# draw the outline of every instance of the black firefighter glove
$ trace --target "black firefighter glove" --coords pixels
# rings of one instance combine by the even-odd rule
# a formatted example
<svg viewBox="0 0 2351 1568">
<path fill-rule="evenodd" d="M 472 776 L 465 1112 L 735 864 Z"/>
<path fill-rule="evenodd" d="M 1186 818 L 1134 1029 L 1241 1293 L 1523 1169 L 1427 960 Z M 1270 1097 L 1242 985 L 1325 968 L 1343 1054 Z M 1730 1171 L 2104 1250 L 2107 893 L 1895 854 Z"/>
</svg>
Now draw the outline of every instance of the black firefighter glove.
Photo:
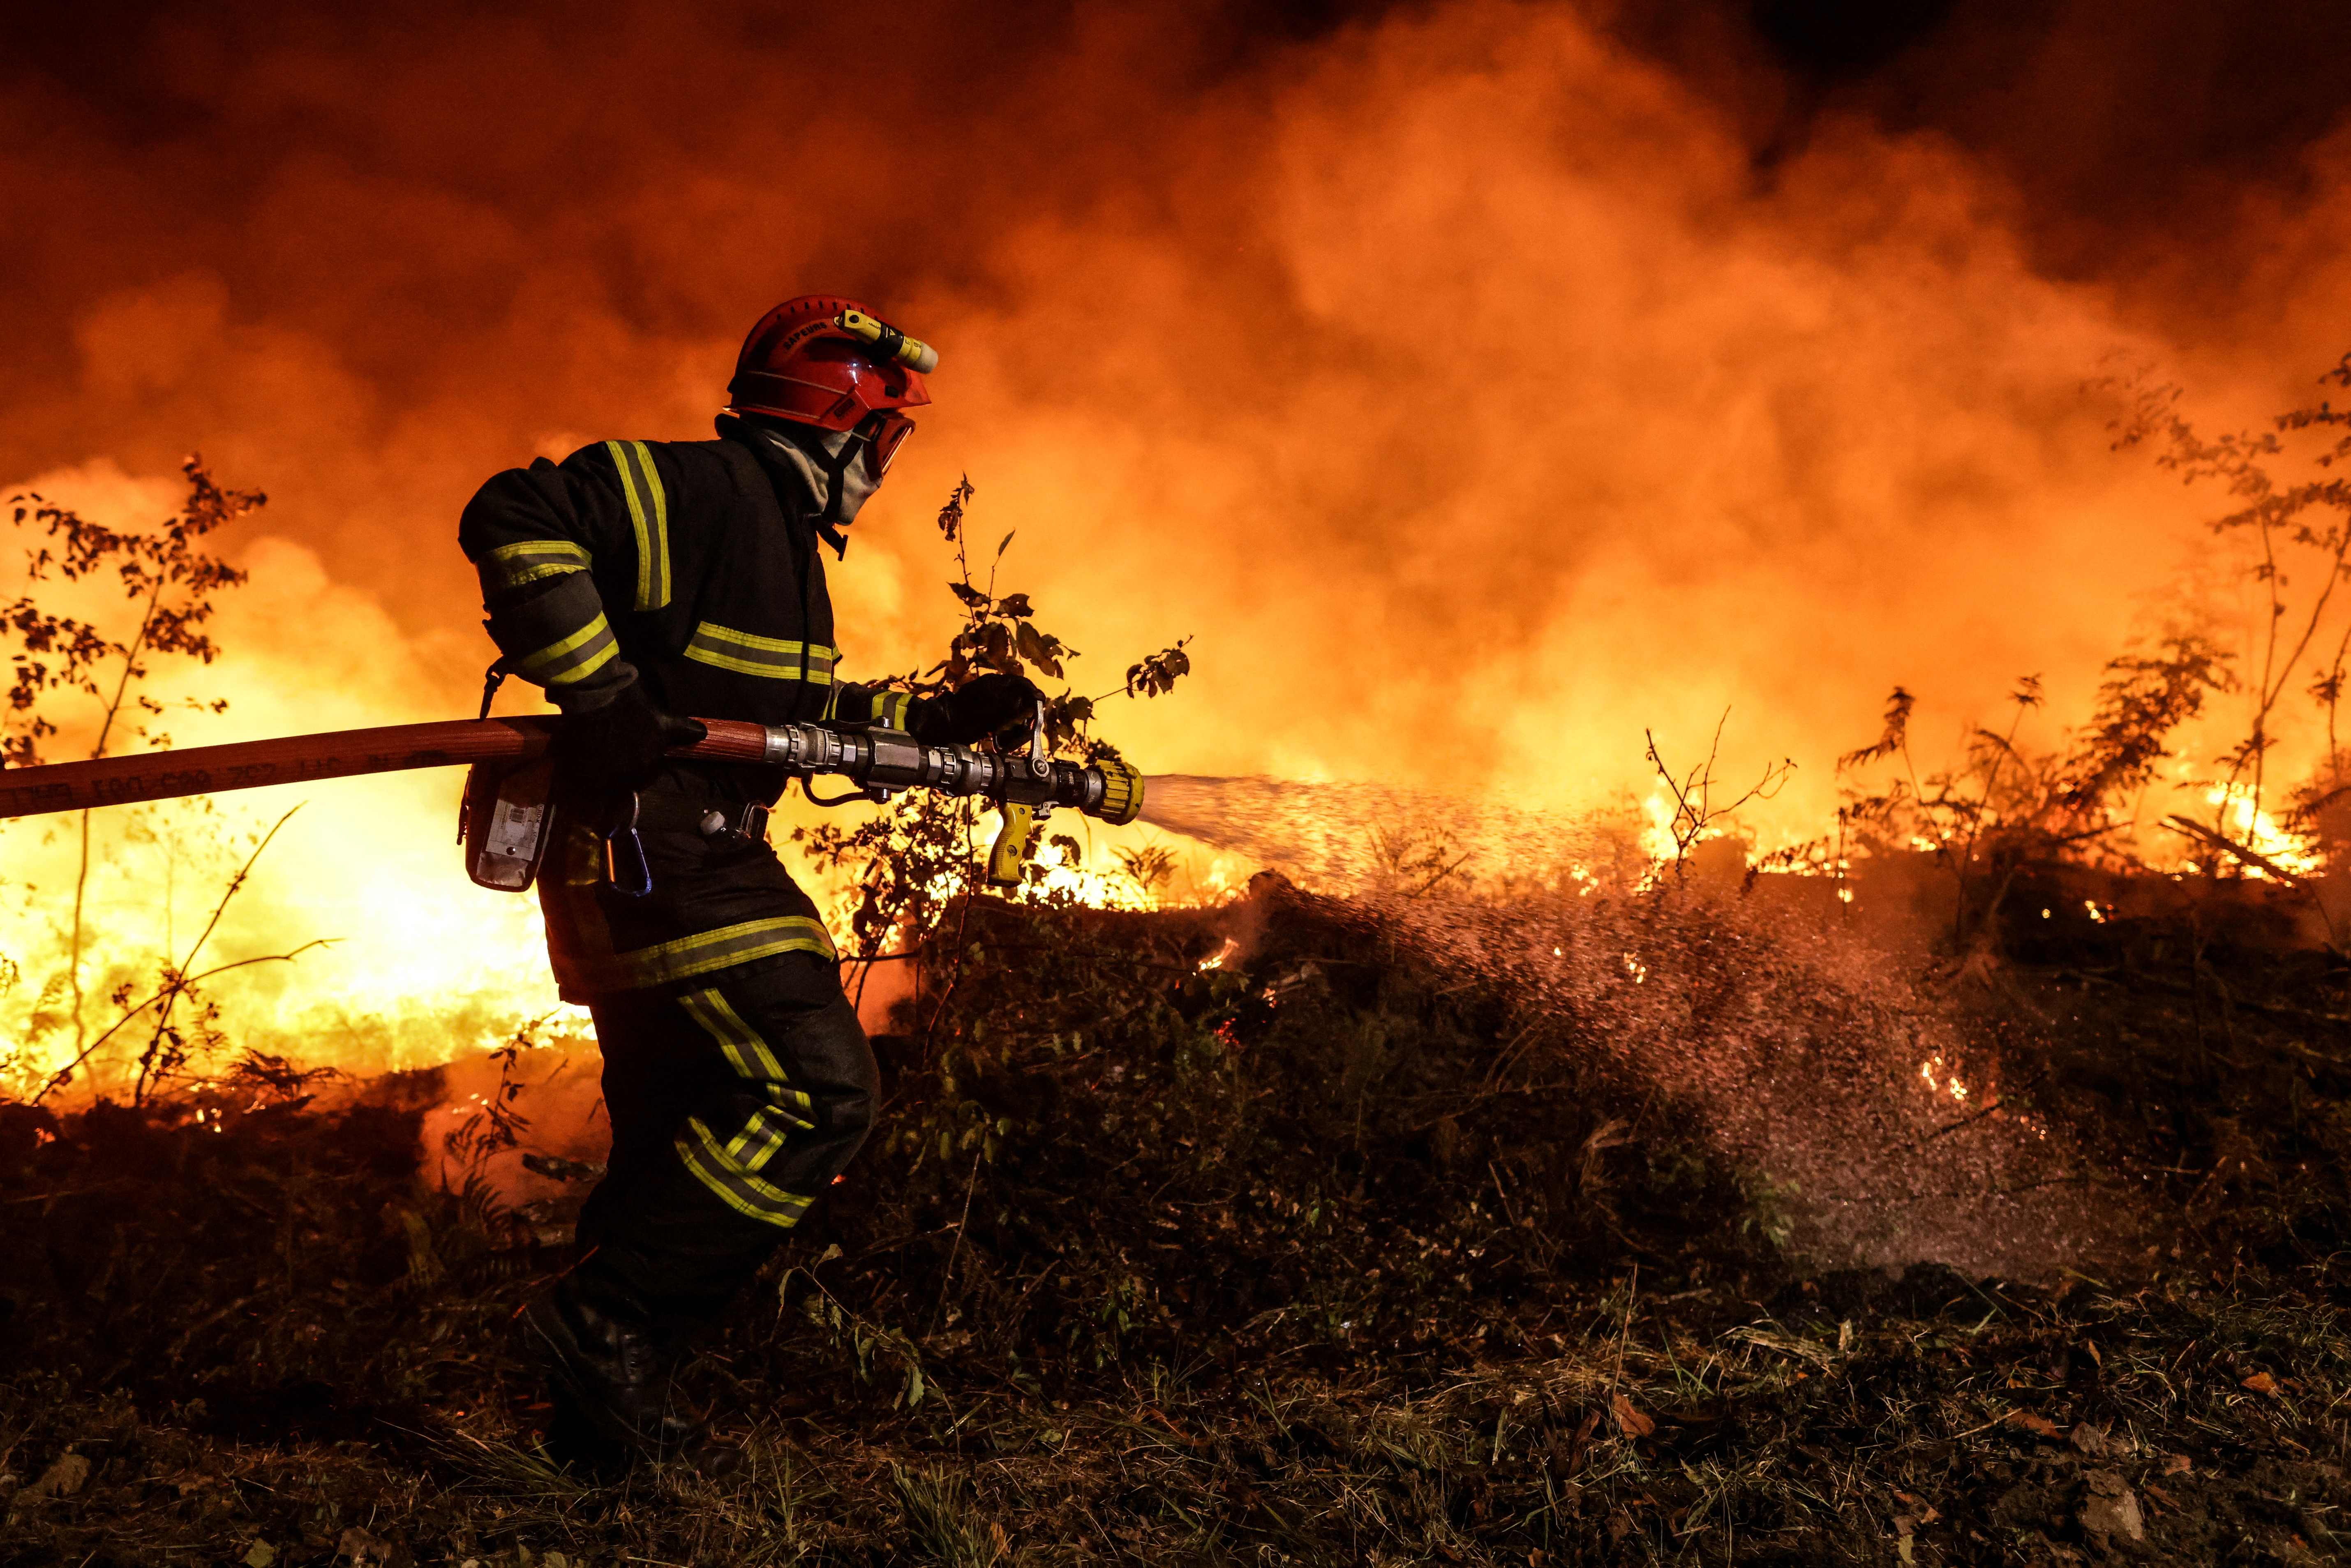
<svg viewBox="0 0 2351 1568">
<path fill-rule="evenodd" d="M 634 790 L 650 782 L 658 771 L 666 748 L 703 740 L 707 729 L 699 721 L 669 713 L 654 704 L 642 679 L 632 677 L 601 705 L 584 711 L 568 710 L 554 744 L 555 754 L 566 775 L 596 789 L 609 791 Z"/>
<path fill-rule="evenodd" d="M 924 744 L 966 745 L 1016 727 L 1026 727 L 1044 698 L 1041 691 L 1023 674 L 990 672 L 977 676 L 955 690 L 914 705 L 909 716 L 909 731 Z"/>
</svg>

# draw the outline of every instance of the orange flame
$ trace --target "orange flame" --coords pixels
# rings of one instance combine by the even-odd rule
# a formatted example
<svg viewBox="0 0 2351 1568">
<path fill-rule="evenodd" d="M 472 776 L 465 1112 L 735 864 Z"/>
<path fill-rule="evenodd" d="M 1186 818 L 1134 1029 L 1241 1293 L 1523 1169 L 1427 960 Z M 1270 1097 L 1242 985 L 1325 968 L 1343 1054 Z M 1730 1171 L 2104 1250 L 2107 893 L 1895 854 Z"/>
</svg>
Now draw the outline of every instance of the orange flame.
<svg viewBox="0 0 2351 1568">
<path fill-rule="evenodd" d="M 924 516 L 964 469 L 979 484 L 974 526 L 1019 531 L 1005 570 L 1113 686 L 1119 660 L 1194 632 L 1198 674 L 1169 698 L 1108 709 L 1104 728 L 1147 769 L 1440 786 L 1543 809 L 1644 797 L 1643 727 L 1687 749 L 1729 708 L 1726 777 L 1793 751 L 1800 771 L 1750 824 L 1782 838 L 1810 835 L 1835 804 L 1834 754 L 1867 735 L 1890 680 L 1928 693 L 1921 737 L 1993 713 L 2018 672 L 2041 671 L 2058 716 L 2082 711 L 2100 664 L 2149 611 L 2238 614 L 2199 563 L 2201 500 L 2107 444 L 2108 406 L 2080 390 L 2110 354 L 2156 364 L 2202 392 L 2210 422 L 2248 423 L 2295 401 L 2335 341 L 2351 254 L 2351 133 L 2311 144 L 2294 194 L 2214 198 L 2229 220 L 2095 273 L 2046 265 L 2031 202 L 1958 141 L 1826 118 L 1763 172 L 1733 103 L 1570 11 L 1463 0 L 1259 56 L 1210 91 L 1190 20 L 1095 14 L 1038 57 L 930 16 L 814 17 L 790 40 L 746 38 L 732 14 L 661 6 L 590 30 L 455 13 L 403 35 L 397 70 L 363 18 L 222 55 L 168 157 L 147 132 L 68 112 L 0 163 L 12 210 L 50 215 L 20 237 L 15 293 L 35 340 L 1 395 L 0 470 L 120 520 L 169 505 L 153 484 L 188 444 L 277 499 L 238 549 L 256 579 L 221 626 L 228 657 L 189 686 L 233 697 L 226 717 L 173 724 L 182 743 L 469 713 L 487 649 L 452 524 L 488 472 L 606 436 L 704 437 L 741 329 L 777 297 L 811 287 L 854 288 L 942 349 L 932 408 L 831 580 L 851 674 L 913 666 L 954 624 Z M 216 881 L 172 860 L 306 801 L 215 939 L 225 961 L 333 936 L 337 946 L 225 978 L 240 1031 L 315 1059 L 375 1068 L 433 1059 L 550 1005 L 531 904 L 465 884 L 450 841 L 455 779 L 425 776 L 277 792 L 101 837 L 97 994 L 183 938 Z M 0 934 L 26 977 L 0 1003 L 21 1075 L 61 1061 L 49 976 L 68 846 L 49 826 L 5 831 L 16 904 Z M 1123 897 L 1106 854 L 1131 829 L 1053 874 L 1082 897 Z M 1253 869 L 1202 857 L 1191 890 L 1210 896 Z M 506 106 L 496 128 L 451 109 L 476 92 Z M 891 58 L 842 94 L 841 60 Z"/>
</svg>

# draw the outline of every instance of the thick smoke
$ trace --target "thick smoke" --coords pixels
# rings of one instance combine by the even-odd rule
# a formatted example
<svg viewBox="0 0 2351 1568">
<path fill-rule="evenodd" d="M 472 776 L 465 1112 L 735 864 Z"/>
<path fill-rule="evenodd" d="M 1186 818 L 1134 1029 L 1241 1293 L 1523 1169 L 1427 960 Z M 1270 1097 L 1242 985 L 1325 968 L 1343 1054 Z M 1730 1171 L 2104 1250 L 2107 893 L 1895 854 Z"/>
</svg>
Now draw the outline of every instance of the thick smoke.
<svg viewBox="0 0 2351 1568">
<path fill-rule="evenodd" d="M 1829 106 L 1763 178 L 1747 111 L 1641 58 L 1572 10 L 1467 4 L 1395 17 L 1232 63 L 1173 23 L 1079 11 L 1034 37 L 940 8 L 853 21 L 667 7 L 321 21 L 159 25 L 110 74 L 144 95 L 139 114 L 20 85 L 0 185 L 37 223 L 18 262 L 28 368 L 11 386 L 0 465 L 21 476 L 101 455 L 153 473 L 191 444 L 279 497 L 270 520 L 376 595 L 410 636 L 468 626 L 470 587 L 447 530 L 469 488 L 492 469 L 609 434 L 696 437 L 743 325 L 777 295 L 821 284 L 868 292 L 947 350 L 936 408 L 839 580 L 852 659 L 868 670 L 910 664 L 949 616 L 925 515 L 958 471 L 974 473 L 983 524 L 1023 530 L 1012 565 L 1081 646 L 1113 657 L 1196 631 L 1197 685 L 1126 726 L 1157 766 L 1511 783 L 1569 796 L 1637 779 L 1641 727 L 1695 738 L 1729 706 L 1740 759 L 1794 750 L 1810 767 L 1786 803 L 1799 816 L 1827 800 L 1827 753 L 1866 734 L 1882 687 L 1907 679 L 1950 721 L 1977 715 L 2027 670 L 2075 695 L 2179 567 L 2179 527 L 2198 507 L 2104 439 L 2108 409 L 2079 389 L 2116 352 L 2183 375 L 2227 416 L 2286 402 L 2333 356 L 2344 146 L 2311 153 L 2301 197 L 2229 195 L 2238 225 L 2152 277 L 2043 278 L 2014 185 L 1941 135 L 1886 133 Z M 478 651 L 439 636 L 381 654 L 424 664 L 442 712 L 463 706 Z"/>
</svg>

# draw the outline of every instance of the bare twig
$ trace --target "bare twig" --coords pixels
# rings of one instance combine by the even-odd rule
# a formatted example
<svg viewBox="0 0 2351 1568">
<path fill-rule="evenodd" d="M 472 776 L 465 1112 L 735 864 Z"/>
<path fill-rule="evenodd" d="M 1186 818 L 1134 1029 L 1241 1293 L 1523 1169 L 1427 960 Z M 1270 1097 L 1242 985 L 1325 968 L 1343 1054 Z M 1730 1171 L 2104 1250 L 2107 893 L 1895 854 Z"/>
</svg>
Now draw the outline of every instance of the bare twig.
<svg viewBox="0 0 2351 1568">
<path fill-rule="evenodd" d="M 1758 781 L 1727 806 L 1716 810 L 1711 803 L 1712 777 L 1729 709 L 1726 708 L 1716 728 L 1706 758 L 1679 778 L 1663 760 L 1653 732 L 1645 729 L 1648 758 L 1673 800 L 1674 810 L 1667 827 L 1675 846 L 1675 866 L 1679 872 L 1695 844 L 1721 831 L 1718 825 L 1750 801 L 1773 799 L 1796 768 L 1792 758 L 1767 765 Z"/>
<path fill-rule="evenodd" d="M 76 1058 L 58 1070 L 32 1098 L 32 1103 L 39 1103 L 50 1092 L 70 1081 L 72 1074 L 116 1034 L 151 1007 L 163 1000 L 180 988 L 168 984 L 129 1009 L 78 1054 Z M 261 955 L 233 961 L 186 977 L 182 984 L 191 988 L 216 976 L 240 968 L 266 963 L 290 962 L 311 948 L 332 946 L 341 938 L 314 938 L 283 953 Z"/>
</svg>

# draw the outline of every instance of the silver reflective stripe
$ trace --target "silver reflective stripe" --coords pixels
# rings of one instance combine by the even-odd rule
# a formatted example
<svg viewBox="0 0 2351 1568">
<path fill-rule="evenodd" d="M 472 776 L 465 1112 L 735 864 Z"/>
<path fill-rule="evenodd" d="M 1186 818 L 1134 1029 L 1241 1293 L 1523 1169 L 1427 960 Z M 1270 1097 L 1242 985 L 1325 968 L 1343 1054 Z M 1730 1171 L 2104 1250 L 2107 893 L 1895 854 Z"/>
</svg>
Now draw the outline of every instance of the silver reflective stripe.
<svg viewBox="0 0 2351 1568">
<path fill-rule="evenodd" d="M 834 948 L 821 922 L 804 916 L 774 916 L 748 921 L 649 947 L 620 953 L 594 967 L 595 989 L 637 989 L 680 980 L 785 952 L 805 951 L 833 958 Z"/>
<path fill-rule="evenodd" d="M 528 540 L 497 548 L 482 558 L 477 569 L 487 591 L 508 591 L 545 578 L 589 570 L 591 563 L 589 552 L 580 545 L 565 540 Z"/>
</svg>

